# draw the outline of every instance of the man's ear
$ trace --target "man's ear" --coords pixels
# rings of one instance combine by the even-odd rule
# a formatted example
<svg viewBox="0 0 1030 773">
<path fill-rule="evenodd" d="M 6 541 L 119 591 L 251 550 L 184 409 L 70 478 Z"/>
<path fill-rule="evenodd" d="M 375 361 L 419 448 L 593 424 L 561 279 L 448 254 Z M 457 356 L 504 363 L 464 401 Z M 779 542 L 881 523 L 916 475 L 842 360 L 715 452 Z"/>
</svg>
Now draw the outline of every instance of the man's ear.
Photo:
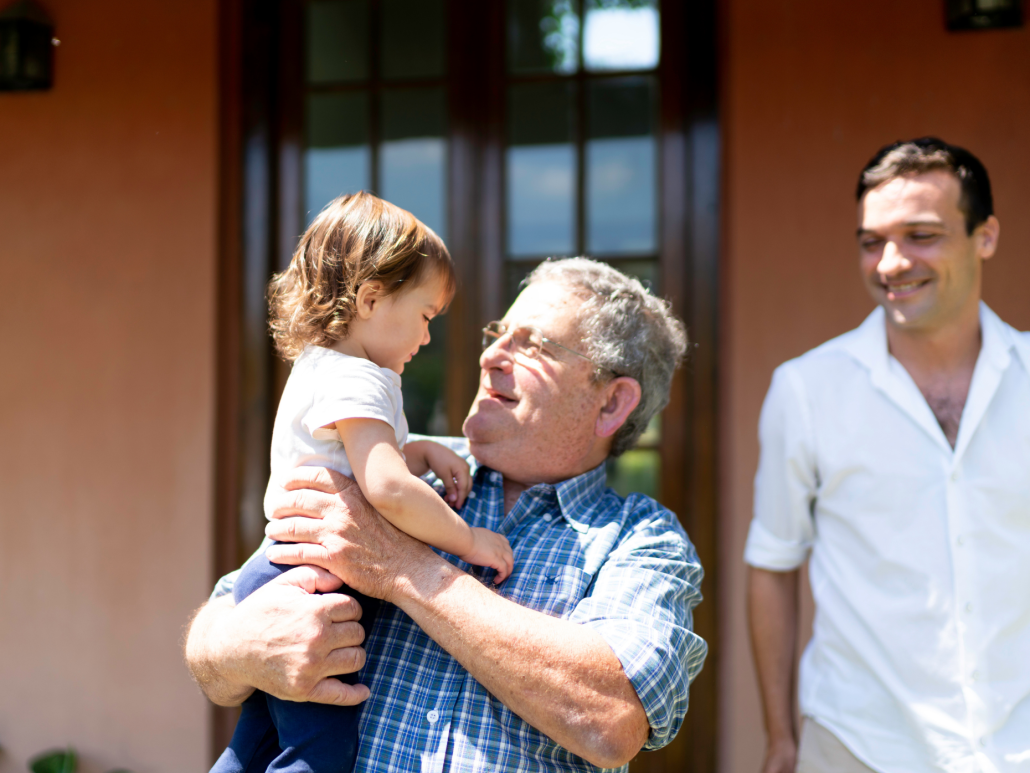
<svg viewBox="0 0 1030 773">
<path fill-rule="evenodd" d="M 356 306 L 355 311 L 359 319 L 367 319 L 371 317 L 377 304 L 382 300 L 382 287 L 381 283 L 374 281 L 369 281 L 361 284 L 358 288 L 356 295 Z"/>
<path fill-rule="evenodd" d="M 984 260 L 988 259 L 994 255 L 996 251 L 1000 232 L 1000 224 L 996 216 L 992 215 L 978 228 L 979 233 L 978 236 L 979 240 L 978 251 L 979 257 Z"/>
<path fill-rule="evenodd" d="M 604 386 L 605 401 L 598 416 L 595 427 L 595 434 L 599 437 L 609 437 L 617 432 L 640 402 L 642 393 L 639 382 L 635 379 L 623 376 L 615 378 Z"/>
</svg>

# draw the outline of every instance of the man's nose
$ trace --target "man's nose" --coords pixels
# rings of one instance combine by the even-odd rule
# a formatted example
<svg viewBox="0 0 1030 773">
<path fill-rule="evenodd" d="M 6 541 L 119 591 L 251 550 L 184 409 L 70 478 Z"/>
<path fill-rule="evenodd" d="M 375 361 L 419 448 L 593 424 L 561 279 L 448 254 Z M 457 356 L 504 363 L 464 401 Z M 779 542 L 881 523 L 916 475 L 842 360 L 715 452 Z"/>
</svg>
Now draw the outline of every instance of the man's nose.
<svg viewBox="0 0 1030 773">
<path fill-rule="evenodd" d="M 493 341 L 482 353 L 480 359 L 480 365 L 483 370 L 492 369 L 499 369 L 505 372 L 510 372 L 513 367 L 514 360 L 509 336 L 503 335 Z"/>
<path fill-rule="evenodd" d="M 884 246 L 881 258 L 877 265 L 877 272 L 882 276 L 888 276 L 896 274 L 909 269 L 912 266 L 902 253 L 895 241 L 889 239 Z"/>
</svg>

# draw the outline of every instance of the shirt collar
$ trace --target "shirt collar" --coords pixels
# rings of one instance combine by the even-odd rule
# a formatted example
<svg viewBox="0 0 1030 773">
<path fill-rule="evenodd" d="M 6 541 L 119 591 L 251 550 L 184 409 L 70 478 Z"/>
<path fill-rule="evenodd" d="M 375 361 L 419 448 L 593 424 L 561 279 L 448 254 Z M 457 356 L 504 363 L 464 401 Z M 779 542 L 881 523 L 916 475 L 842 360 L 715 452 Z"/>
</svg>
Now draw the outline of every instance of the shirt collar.
<svg viewBox="0 0 1030 773">
<path fill-rule="evenodd" d="M 596 506 L 605 492 L 607 478 L 606 465 L 603 461 L 600 465 L 580 475 L 558 483 L 555 487 L 561 512 L 566 521 L 578 532 L 585 532 L 600 518 L 605 517 L 603 509 Z"/>
<path fill-rule="evenodd" d="M 890 357 L 887 338 L 885 312 L 881 306 L 878 306 L 850 336 L 846 336 L 842 344 L 844 349 L 876 375 L 885 374 L 889 369 Z M 1000 370 L 1004 370 L 1010 362 L 1010 350 L 1019 343 L 1012 329 L 1002 321 L 982 300 L 979 311 L 982 335 L 981 354 Z"/>
<path fill-rule="evenodd" d="M 549 493 L 553 492 L 556 496 L 560 513 L 573 529 L 583 534 L 598 520 L 607 517 L 597 505 L 607 489 L 606 484 L 607 479 L 606 464 L 603 462 L 596 467 L 586 472 L 555 484 L 537 484 L 529 488 L 527 492 Z M 473 474 L 480 485 L 503 485 L 502 474 L 485 466 L 479 466 Z"/>
</svg>

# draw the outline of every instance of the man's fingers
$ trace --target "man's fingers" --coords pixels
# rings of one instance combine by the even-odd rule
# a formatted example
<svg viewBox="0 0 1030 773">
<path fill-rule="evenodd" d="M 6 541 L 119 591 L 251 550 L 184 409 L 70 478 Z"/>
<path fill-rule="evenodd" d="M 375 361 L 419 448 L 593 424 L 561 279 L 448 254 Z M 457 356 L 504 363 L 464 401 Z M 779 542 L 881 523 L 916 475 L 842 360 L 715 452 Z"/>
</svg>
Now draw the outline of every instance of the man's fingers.
<svg viewBox="0 0 1030 773">
<path fill-rule="evenodd" d="M 271 562 L 299 566 L 305 564 L 314 564 L 325 569 L 330 562 L 327 550 L 323 546 L 316 544 L 299 543 L 295 544 L 271 545 L 266 551 L 265 555 Z"/>
<path fill-rule="evenodd" d="M 271 539 L 284 542 L 301 542 L 320 543 L 324 534 L 323 524 L 322 520 L 302 516 L 290 516 L 267 522 L 264 533 Z"/>
<path fill-rule="evenodd" d="M 320 519 L 325 517 L 325 514 L 333 508 L 336 502 L 335 496 L 311 489 L 301 489 L 296 491 L 281 490 L 276 493 L 269 493 L 267 500 L 272 519 L 280 519 L 295 516 Z"/>
<path fill-rule="evenodd" d="M 369 689 L 363 685 L 350 685 L 333 678 L 329 677 L 318 683 L 309 695 L 309 700 L 313 702 L 345 706 L 355 705 L 366 700 L 370 694 Z"/>
<path fill-rule="evenodd" d="M 340 579 L 328 571 L 320 567 L 311 565 L 305 565 L 289 570 L 271 581 L 273 583 L 297 586 L 310 594 L 331 592 L 337 589 L 343 584 Z M 353 615 L 349 618 L 338 616 L 331 617 L 332 620 L 356 619 Z M 358 602 L 345 596 L 339 597 L 348 600 L 356 607 Z"/>
<path fill-rule="evenodd" d="M 294 491 L 304 489 L 312 489 L 326 494 L 335 495 L 355 485 L 352 479 L 334 470 L 321 467 L 298 467 L 289 471 L 279 482 L 286 491 Z"/>
</svg>

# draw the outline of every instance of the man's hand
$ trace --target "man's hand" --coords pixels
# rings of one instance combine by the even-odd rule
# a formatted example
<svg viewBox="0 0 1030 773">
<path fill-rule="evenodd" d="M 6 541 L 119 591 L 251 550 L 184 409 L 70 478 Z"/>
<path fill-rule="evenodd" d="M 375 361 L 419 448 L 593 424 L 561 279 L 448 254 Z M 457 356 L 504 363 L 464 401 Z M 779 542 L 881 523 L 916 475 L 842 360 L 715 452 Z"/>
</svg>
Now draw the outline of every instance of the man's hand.
<svg viewBox="0 0 1030 773">
<path fill-rule="evenodd" d="M 296 567 L 265 585 L 234 607 L 230 596 L 214 600 L 198 611 L 188 634 L 185 651 L 188 667 L 205 694 L 218 705 L 239 705 L 255 688 L 285 700 L 353 705 L 368 699 L 368 687 L 343 683 L 331 676 L 353 672 L 364 666 L 365 652 L 360 646 L 365 632 L 357 621 L 362 611 L 356 601 L 342 594 L 314 595 L 316 591 L 331 591 L 341 586 L 338 578 L 315 566 Z"/>
<path fill-rule="evenodd" d="M 795 773 L 797 761 L 797 746 L 793 738 L 787 738 L 778 742 L 769 744 L 766 753 L 761 773 Z"/>
<path fill-rule="evenodd" d="M 318 566 L 330 572 L 358 591 L 372 597 L 390 601 L 395 597 L 398 584 L 409 582 L 411 573 L 425 570 L 429 565 L 446 563 L 424 544 L 395 528 L 370 506 L 353 480 L 334 471 L 323 468 L 300 467 L 293 470 L 278 491 L 271 490 L 266 497 L 272 519 L 266 527 L 266 535 L 277 541 L 296 544 L 274 545 L 265 552 L 268 558 L 276 563 Z"/>
</svg>

